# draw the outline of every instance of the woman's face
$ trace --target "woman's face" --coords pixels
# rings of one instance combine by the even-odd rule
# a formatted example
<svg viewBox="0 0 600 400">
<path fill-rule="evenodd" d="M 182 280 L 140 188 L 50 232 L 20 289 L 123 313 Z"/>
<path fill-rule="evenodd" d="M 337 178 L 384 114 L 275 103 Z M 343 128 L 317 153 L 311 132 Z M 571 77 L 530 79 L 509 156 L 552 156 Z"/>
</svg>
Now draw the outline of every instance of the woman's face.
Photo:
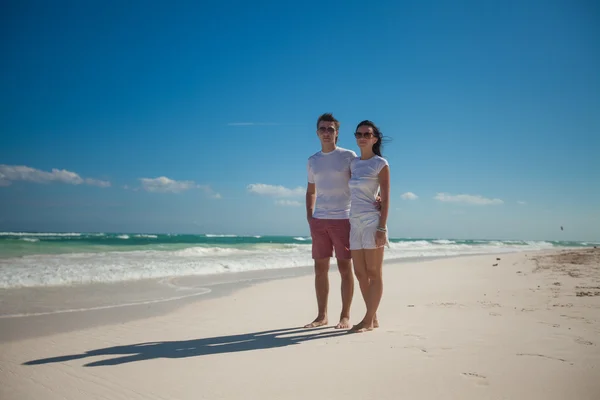
<svg viewBox="0 0 600 400">
<path fill-rule="evenodd" d="M 355 133 L 356 141 L 357 139 L 357 144 L 361 149 L 366 148 L 371 148 L 377 142 L 378 138 L 375 136 L 373 128 L 367 125 L 363 125 L 358 127 Z"/>
</svg>

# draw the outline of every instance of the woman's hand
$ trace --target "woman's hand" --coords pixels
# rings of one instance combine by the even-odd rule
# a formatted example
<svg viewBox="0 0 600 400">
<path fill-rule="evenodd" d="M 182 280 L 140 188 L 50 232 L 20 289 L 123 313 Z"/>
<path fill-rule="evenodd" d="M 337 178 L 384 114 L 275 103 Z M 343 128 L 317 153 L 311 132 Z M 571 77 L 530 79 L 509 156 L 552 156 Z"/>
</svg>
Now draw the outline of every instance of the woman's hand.
<svg viewBox="0 0 600 400">
<path fill-rule="evenodd" d="M 375 236 L 375 242 L 377 247 L 382 247 L 386 245 L 387 239 L 387 232 L 377 230 Z"/>
</svg>

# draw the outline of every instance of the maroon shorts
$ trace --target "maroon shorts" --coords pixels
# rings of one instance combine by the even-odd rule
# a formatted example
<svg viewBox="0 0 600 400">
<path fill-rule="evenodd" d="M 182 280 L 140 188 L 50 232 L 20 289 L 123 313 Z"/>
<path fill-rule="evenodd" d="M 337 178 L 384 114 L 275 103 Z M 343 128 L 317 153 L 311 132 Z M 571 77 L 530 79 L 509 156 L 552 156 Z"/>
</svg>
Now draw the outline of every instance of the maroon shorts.
<svg viewBox="0 0 600 400">
<path fill-rule="evenodd" d="M 336 258 L 347 260 L 351 259 L 351 255 L 349 242 L 350 230 L 350 224 L 349 219 L 321 219 L 313 218 L 310 224 L 310 228 L 312 240 L 312 258 L 315 259 L 329 258 L 333 256 L 333 250 L 335 249 Z"/>
</svg>

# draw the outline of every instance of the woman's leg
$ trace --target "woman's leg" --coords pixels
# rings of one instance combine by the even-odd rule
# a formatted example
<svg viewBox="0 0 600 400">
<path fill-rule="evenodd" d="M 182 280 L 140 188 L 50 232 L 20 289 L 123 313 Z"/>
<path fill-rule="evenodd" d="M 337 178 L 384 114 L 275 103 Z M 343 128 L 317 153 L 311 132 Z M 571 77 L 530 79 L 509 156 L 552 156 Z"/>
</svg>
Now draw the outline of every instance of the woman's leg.
<svg viewBox="0 0 600 400">
<path fill-rule="evenodd" d="M 382 297 L 383 290 L 382 271 L 384 247 L 374 249 L 368 249 L 362 250 L 364 257 L 367 280 L 368 284 L 366 288 L 366 297 L 364 294 L 367 311 L 365 317 L 359 324 L 354 326 L 352 330 L 360 332 L 371 330 L 375 327 L 376 322 L 376 313 Z M 363 286 L 361 283 L 361 293 L 363 290 Z M 355 272 L 358 277 L 358 272 Z"/>
<path fill-rule="evenodd" d="M 364 250 L 351 250 L 352 257 L 352 261 L 354 268 L 354 272 L 357 279 L 359 283 L 360 289 L 366 305 L 367 301 L 367 294 L 369 283 L 368 277 Z"/>
<path fill-rule="evenodd" d="M 369 278 L 369 295 L 367 303 L 367 313 L 366 317 L 367 321 L 374 321 L 383 293 L 383 288 L 382 269 L 383 265 L 384 247 L 379 247 L 381 248 L 365 250 L 365 256 L 367 267 L 367 274 Z"/>
</svg>

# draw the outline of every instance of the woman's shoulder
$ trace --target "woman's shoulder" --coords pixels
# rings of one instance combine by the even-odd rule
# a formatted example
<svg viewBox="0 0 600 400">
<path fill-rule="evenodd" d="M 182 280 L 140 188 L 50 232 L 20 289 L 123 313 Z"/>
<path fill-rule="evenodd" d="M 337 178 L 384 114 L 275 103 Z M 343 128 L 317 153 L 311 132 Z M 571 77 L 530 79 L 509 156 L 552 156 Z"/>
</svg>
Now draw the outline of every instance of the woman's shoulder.
<svg viewBox="0 0 600 400">
<path fill-rule="evenodd" d="M 375 159 L 377 164 L 380 165 L 384 166 L 389 165 L 389 162 L 385 158 L 381 156 L 375 155 L 374 159 Z"/>
</svg>

